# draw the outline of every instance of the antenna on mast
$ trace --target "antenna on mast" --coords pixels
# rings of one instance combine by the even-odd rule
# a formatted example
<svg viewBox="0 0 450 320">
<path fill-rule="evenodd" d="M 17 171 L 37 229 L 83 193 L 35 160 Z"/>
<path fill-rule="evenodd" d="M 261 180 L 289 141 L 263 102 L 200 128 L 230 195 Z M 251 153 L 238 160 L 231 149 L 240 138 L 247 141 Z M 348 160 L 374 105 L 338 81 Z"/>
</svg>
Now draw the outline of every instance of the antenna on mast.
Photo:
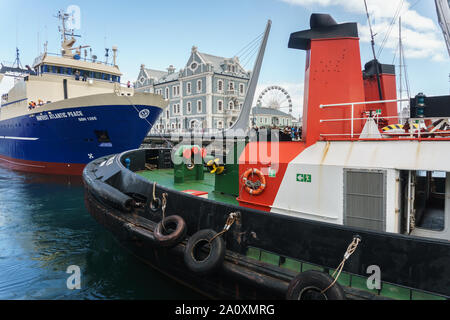
<svg viewBox="0 0 450 320">
<path fill-rule="evenodd" d="M 366 0 L 364 0 L 365 8 L 368 22 L 371 36 L 371 43 L 372 51 L 376 68 L 377 85 L 378 85 L 379 96 L 380 100 L 383 100 L 383 96 L 382 94 L 380 78 L 379 71 L 379 66 L 378 61 L 376 57 L 375 50 L 375 45 L 374 36 L 370 20 L 370 18 L 367 6 Z"/>
<path fill-rule="evenodd" d="M 12 67 L 14 68 L 15 67 L 22 69 L 22 66 L 20 60 L 20 55 L 18 47 L 16 47 L 16 58 L 14 62 Z"/>
</svg>

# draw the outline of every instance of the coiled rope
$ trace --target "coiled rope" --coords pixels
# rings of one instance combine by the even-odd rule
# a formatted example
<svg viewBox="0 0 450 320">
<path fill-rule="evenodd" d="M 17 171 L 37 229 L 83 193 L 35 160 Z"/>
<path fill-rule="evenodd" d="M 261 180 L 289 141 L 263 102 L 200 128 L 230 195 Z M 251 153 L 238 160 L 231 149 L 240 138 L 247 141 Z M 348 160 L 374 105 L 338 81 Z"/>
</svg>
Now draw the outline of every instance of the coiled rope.
<svg viewBox="0 0 450 320">
<path fill-rule="evenodd" d="M 333 282 L 325 289 L 320 293 L 322 294 L 324 293 L 335 284 L 339 277 L 346 261 L 353 254 L 357 248 L 359 243 L 361 242 L 361 238 L 357 235 L 355 235 L 352 241 L 347 248 L 346 253 L 345 251 L 343 259 L 333 274 L 332 277 L 334 277 L 337 271 L 337 275 Z"/>
</svg>

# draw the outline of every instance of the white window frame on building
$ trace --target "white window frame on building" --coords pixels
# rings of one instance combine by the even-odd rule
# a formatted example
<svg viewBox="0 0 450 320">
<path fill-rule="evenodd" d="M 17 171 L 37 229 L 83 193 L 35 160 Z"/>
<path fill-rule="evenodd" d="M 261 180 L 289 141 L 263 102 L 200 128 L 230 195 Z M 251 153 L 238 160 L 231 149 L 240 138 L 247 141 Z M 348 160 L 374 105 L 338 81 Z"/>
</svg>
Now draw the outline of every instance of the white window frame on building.
<svg viewBox="0 0 450 320">
<path fill-rule="evenodd" d="M 229 109 L 229 110 L 233 110 L 235 106 L 234 102 L 232 101 L 230 101 L 228 105 Z"/>
<path fill-rule="evenodd" d="M 244 94 L 244 84 L 239 84 L 239 94 L 242 95 Z"/>
<path fill-rule="evenodd" d="M 187 104 L 186 110 L 187 114 L 191 114 L 192 112 L 192 105 L 190 101 L 188 101 Z"/>
<path fill-rule="evenodd" d="M 197 80 L 197 85 L 196 90 L 197 88 L 197 93 L 201 93 L 202 91 L 202 80 Z"/>
<path fill-rule="evenodd" d="M 187 94 L 191 94 L 192 92 L 192 86 L 191 82 L 187 82 L 186 86 L 187 84 L 186 90 Z"/>
<path fill-rule="evenodd" d="M 202 113 L 203 109 L 202 102 L 202 100 L 197 100 L 197 113 Z"/>
<path fill-rule="evenodd" d="M 169 94 L 170 94 L 169 88 L 167 87 L 166 86 L 165 93 L 165 98 L 168 99 L 170 98 Z"/>
<path fill-rule="evenodd" d="M 197 119 L 194 119 L 190 121 L 190 128 L 193 129 L 195 128 L 195 124 L 199 122 Z"/>
<path fill-rule="evenodd" d="M 223 129 L 223 121 L 219 120 L 218 122 L 217 120 L 217 129 Z"/>
<path fill-rule="evenodd" d="M 235 89 L 234 90 L 235 86 L 234 88 L 234 82 L 233 81 L 229 81 L 229 91 L 234 91 Z"/>
<path fill-rule="evenodd" d="M 217 103 L 217 112 L 223 113 L 222 112 L 224 111 L 223 106 L 223 100 L 218 100 Z"/>
<path fill-rule="evenodd" d="M 223 92 L 223 80 L 218 80 L 217 86 L 218 92 Z"/>
</svg>

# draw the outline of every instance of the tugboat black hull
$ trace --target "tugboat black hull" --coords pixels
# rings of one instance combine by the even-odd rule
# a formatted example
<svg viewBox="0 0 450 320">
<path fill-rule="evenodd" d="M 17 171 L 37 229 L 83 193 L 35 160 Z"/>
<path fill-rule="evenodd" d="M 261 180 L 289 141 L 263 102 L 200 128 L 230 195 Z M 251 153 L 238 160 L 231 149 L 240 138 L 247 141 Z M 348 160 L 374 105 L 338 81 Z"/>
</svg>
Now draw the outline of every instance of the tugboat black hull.
<svg viewBox="0 0 450 320">
<path fill-rule="evenodd" d="M 350 280 L 348 284 L 341 283 L 347 299 L 382 299 L 388 297 L 404 299 L 415 299 L 419 293 L 445 299 L 450 297 L 450 243 L 443 241 L 363 230 L 265 212 L 228 204 L 220 203 L 156 185 L 132 172 L 144 169 L 149 150 L 141 149 L 95 160 L 86 167 L 83 174 L 86 194 L 86 205 L 90 213 L 97 221 L 114 234 L 117 239 L 137 256 L 161 272 L 212 298 L 227 299 L 285 299 L 291 281 L 298 274 L 314 265 L 323 273 L 330 274 L 341 262 L 348 245 L 356 235 L 361 238 L 361 242 L 351 258 L 346 261 L 343 271 Z M 189 270 L 184 261 L 187 240 L 200 230 L 211 229 L 220 232 L 231 212 L 238 212 L 239 218 L 222 237 L 226 244 L 225 258 L 221 266 L 212 274 L 202 275 Z M 183 218 L 187 227 L 187 236 L 173 248 L 161 247 L 155 239 L 153 230 L 162 217 L 161 210 L 149 210 L 154 191 L 156 198 L 162 198 L 162 193 L 167 193 L 167 205 L 164 216 L 178 215 Z M 366 280 L 371 274 L 367 268 L 375 265 L 381 269 L 381 289 L 356 288 L 356 281 Z M 131 159 L 130 170 L 124 167 L 125 158 Z"/>
</svg>

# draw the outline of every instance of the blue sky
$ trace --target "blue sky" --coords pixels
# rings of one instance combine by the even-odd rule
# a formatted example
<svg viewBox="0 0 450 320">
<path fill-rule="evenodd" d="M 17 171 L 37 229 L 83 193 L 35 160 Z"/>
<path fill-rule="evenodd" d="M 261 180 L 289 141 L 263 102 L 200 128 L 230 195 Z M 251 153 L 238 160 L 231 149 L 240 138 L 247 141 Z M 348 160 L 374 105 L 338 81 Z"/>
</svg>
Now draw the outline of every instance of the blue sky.
<svg viewBox="0 0 450 320">
<path fill-rule="evenodd" d="M 278 84 L 286 87 L 293 97 L 296 115 L 301 111 L 305 53 L 287 48 L 289 33 L 309 28 L 309 17 L 312 12 L 329 13 L 339 22 L 359 22 L 360 28 L 362 65 L 371 58 L 366 17 L 362 10 L 363 0 L 238 0 L 218 1 L 214 0 L 116 1 L 64 1 L 0 0 L 0 28 L 1 32 L 0 51 L 0 61 L 14 61 L 16 44 L 21 51 L 22 64 L 31 64 L 38 53 L 38 32 L 41 45 L 47 39 L 49 52 L 59 52 L 58 20 L 53 17 L 59 9 L 65 9 L 70 5 L 78 5 L 81 10 L 81 44 L 90 44 L 97 56 L 103 58 L 105 46 L 117 45 L 119 49 L 118 64 L 124 75 L 123 80 L 136 80 L 140 65 L 144 64 L 149 68 L 165 70 L 172 63 L 177 69 L 185 67 L 192 45 L 198 46 L 199 51 L 220 56 L 231 57 L 262 32 L 268 18 L 273 21 L 272 29 L 259 82 L 259 90 L 267 85 Z M 406 59 L 410 85 L 413 93 L 421 91 L 428 95 L 448 94 L 450 65 L 442 34 L 437 23 L 436 11 L 432 0 L 404 0 L 401 9 L 404 25 Z M 381 44 L 389 22 L 402 0 L 367 0 L 373 19 L 374 28 L 377 33 L 376 44 Z M 398 39 L 395 25 L 379 60 L 385 63 L 392 63 Z M 0 86 L 3 91 L 7 83 Z M 252 69 L 250 63 L 246 69 Z"/>
</svg>

